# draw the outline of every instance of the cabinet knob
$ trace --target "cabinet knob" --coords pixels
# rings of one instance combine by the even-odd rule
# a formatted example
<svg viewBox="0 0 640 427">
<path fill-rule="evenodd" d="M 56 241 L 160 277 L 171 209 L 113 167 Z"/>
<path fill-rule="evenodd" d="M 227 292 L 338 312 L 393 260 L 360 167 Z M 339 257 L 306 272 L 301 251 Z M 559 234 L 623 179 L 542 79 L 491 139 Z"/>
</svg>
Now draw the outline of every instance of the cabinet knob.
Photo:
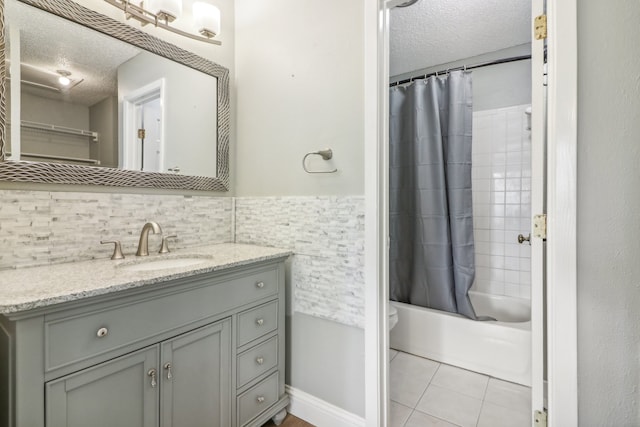
<svg viewBox="0 0 640 427">
<path fill-rule="evenodd" d="M 262 396 L 258 396 L 257 399 L 256 399 L 259 404 L 263 403 L 265 400 L 266 399 Z"/>
<path fill-rule="evenodd" d="M 156 381 L 157 372 L 155 368 L 151 368 L 147 373 L 147 374 L 151 379 L 151 387 L 154 388 L 157 386 L 157 379 Z"/>
<path fill-rule="evenodd" d="M 172 377 L 172 367 L 171 363 L 166 363 L 163 367 L 167 372 L 167 378 L 169 381 Z"/>
<path fill-rule="evenodd" d="M 264 358 L 263 357 L 260 357 L 256 358 L 256 363 L 259 365 L 263 365 L 264 361 Z"/>
<path fill-rule="evenodd" d="M 257 319 L 256 322 L 256 323 L 258 326 L 262 326 L 264 323 L 264 319 L 260 318 L 261 319 Z"/>
<path fill-rule="evenodd" d="M 261 289 L 264 288 L 265 285 L 263 281 L 258 282 L 256 283 L 256 287 Z"/>
<path fill-rule="evenodd" d="M 108 335 L 108 330 L 106 327 L 102 327 L 97 331 L 96 336 L 100 338 L 104 337 Z"/>
</svg>

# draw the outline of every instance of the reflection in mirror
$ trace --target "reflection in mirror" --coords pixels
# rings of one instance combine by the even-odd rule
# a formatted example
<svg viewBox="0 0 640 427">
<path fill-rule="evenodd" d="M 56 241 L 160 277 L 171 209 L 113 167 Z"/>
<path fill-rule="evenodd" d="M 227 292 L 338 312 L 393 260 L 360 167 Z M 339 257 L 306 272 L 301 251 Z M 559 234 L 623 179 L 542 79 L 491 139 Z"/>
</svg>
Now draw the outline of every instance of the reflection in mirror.
<svg viewBox="0 0 640 427">
<path fill-rule="evenodd" d="M 7 160 L 63 163 L 140 171 L 212 177 L 216 176 L 218 128 L 218 82 L 216 77 L 191 68 L 46 12 L 16 1 L 7 1 L 5 5 L 7 45 L 6 52 L 8 74 L 6 95 L 8 115 L 5 154 Z"/>
</svg>

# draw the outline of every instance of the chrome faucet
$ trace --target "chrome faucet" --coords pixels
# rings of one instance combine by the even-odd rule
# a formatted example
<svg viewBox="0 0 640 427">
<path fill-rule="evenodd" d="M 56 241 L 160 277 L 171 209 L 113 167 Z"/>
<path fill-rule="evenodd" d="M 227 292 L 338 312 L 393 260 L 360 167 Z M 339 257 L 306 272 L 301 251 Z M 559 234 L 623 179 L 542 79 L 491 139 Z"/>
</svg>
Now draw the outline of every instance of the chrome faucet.
<svg viewBox="0 0 640 427">
<path fill-rule="evenodd" d="M 152 230 L 154 234 L 162 233 L 161 227 L 155 222 L 152 221 L 145 224 L 142 229 L 139 241 L 138 250 L 137 248 L 136 256 L 148 256 L 148 235 L 150 230 Z"/>
</svg>

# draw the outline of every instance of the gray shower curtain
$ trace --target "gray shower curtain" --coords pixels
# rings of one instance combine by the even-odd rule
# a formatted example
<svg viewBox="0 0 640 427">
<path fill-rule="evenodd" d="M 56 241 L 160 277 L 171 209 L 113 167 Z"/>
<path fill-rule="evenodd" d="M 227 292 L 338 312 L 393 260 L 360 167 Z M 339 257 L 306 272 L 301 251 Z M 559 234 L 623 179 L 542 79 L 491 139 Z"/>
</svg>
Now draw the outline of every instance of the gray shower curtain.
<svg viewBox="0 0 640 427">
<path fill-rule="evenodd" d="M 403 86 L 390 88 L 390 298 L 394 300 L 460 314 L 476 320 L 475 313 L 467 295 L 475 276 L 471 176 L 472 82 L 471 73 L 467 71 L 455 71 L 446 76 L 435 76 Z"/>
</svg>

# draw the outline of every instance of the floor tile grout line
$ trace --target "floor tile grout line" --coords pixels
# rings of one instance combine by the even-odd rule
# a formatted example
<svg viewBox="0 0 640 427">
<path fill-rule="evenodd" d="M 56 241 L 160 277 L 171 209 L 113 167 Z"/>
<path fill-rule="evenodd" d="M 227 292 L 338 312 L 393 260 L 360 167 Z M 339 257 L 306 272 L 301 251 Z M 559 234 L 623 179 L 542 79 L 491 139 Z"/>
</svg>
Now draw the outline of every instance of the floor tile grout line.
<svg viewBox="0 0 640 427">
<path fill-rule="evenodd" d="M 404 422 L 401 427 L 406 427 L 407 424 L 411 418 L 413 414 L 416 410 L 414 409 L 412 409 L 411 412 L 407 418 Z"/>
<path fill-rule="evenodd" d="M 401 353 L 406 354 L 415 358 L 429 361 L 435 363 L 437 367 L 427 382 L 425 388 L 418 399 L 416 404 L 411 407 L 403 403 L 395 401 L 394 402 L 411 410 L 410 414 L 401 427 L 405 427 L 417 410 L 421 414 L 458 426 L 457 424 L 444 418 L 439 417 L 419 409 L 417 407 L 424 397 L 427 391 L 431 385 L 435 385 L 433 381 L 443 365 L 467 371 L 481 375 L 487 378 L 481 398 L 477 398 L 444 386 L 438 386 L 449 391 L 480 401 L 480 409 L 476 418 L 475 427 L 478 427 L 486 403 L 490 403 L 493 405 L 508 409 L 514 409 L 510 407 L 499 403 L 490 402 L 486 400 L 491 380 L 500 381 L 510 383 L 509 381 L 505 381 L 495 377 L 455 366 L 438 362 L 434 360 L 396 350 L 395 354 L 389 361 L 393 360 Z M 520 394 L 517 389 L 514 393 L 510 390 L 505 391 L 511 394 Z M 518 384 L 512 383 L 524 389 L 528 387 Z"/>
<path fill-rule="evenodd" d="M 433 362 L 438 363 L 438 365 L 432 376 L 429 379 L 426 386 L 413 409 L 416 410 L 417 406 L 423 398 L 433 379 L 436 375 L 442 365 L 440 362 Z"/>
<path fill-rule="evenodd" d="M 453 425 L 459 427 L 464 427 L 459 424 L 457 424 L 452 421 L 432 414 L 427 412 L 425 412 L 416 408 L 412 413 L 417 411 L 418 412 L 429 416 Z"/>
</svg>

